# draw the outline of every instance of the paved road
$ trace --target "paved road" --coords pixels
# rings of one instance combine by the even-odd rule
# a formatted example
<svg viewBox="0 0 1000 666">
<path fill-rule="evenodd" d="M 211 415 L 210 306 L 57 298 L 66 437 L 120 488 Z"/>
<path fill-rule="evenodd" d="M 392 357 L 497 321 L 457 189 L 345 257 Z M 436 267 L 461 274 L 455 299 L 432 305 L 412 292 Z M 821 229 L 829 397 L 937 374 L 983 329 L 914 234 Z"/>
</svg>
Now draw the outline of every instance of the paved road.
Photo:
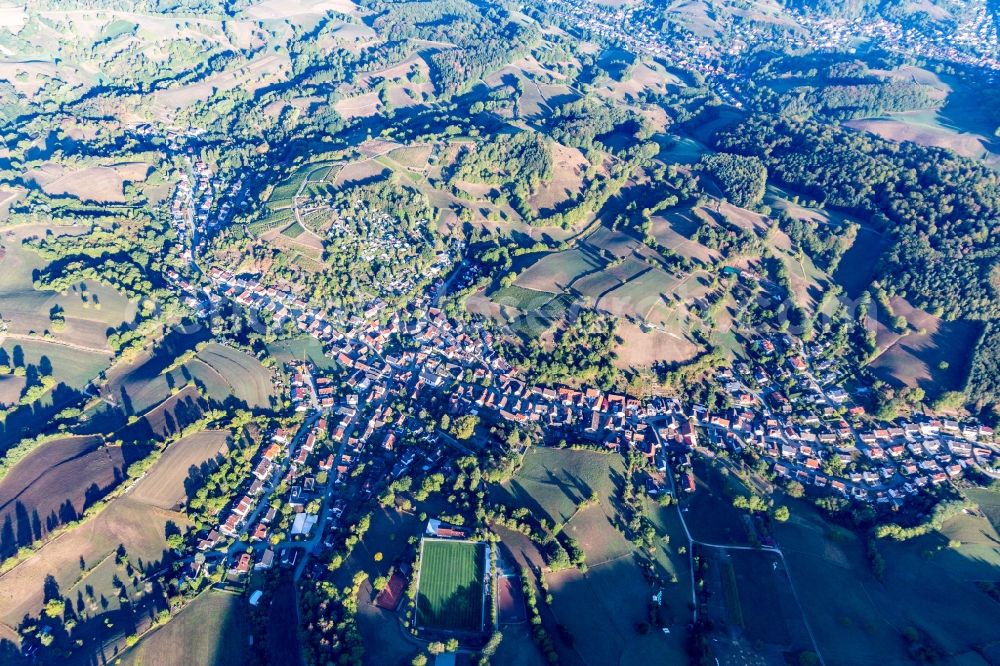
<svg viewBox="0 0 1000 666">
<path fill-rule="evenodd" d="M 783 553 L 778 547 L 762 546 L 758 547 L 718 544 L 695 539 L 691 533 L 679 503 L 679 496 L 675 487 L 672 469 L 667 458 L 663 456 L 662 461 L 669 479 L 675 506 L 683 529 L 688 540 L 688 552 L 689 566 L 692 584 L 693 621 L 697 622 L 698 607 L 695 586 L 693 559 L 693 545 L 698 545 L 705 548 L 714 548 L 730 550 L 750 550 L 771 552 L 777 555 L 781 561 L 787 575 L 790 589 L 795 600 L 816 654 L 821 666 L 825 666 L 823 659 L 794 585 Z M 657 428 L 653 426 L 653 431 L 662 452 L 664 448 Z"/>
</svg>

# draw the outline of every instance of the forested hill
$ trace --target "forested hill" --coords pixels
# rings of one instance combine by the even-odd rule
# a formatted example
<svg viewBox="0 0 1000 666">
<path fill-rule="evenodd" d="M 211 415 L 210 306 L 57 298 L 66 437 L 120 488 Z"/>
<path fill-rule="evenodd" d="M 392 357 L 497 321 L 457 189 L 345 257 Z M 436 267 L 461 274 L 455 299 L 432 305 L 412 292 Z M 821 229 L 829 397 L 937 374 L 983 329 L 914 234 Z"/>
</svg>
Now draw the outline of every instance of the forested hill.
<svg viewBox="0 0 1000 666">
<path fill-rule="evenodd" d="M 359 4 L 375 14 L 369 20 L 376 31 L 393 39 L 423 39 L 458 46 L 429 56 L 434 75 L 446 93 L 453 93 L 468 87 L 485 73 L 493 70 L 521 54 L 540 37 L 537 25 L 517 22 L 502 4 L 485 3 L 481 6 L 460 0 L 441 0 L 430 2 L 402 4 L 380 0 L 363 0 Z"/>
<path fill-rule="evenodd" d="M 888 234 L 892 244 L 883 255 L 875 276 L 889 292 L 946 319 L 977 319 L 986 323 L 965 389 L 969 401 L 979 407 L 995 403 L 1000 397 L 996 368 L 1000 366 L 1000 175 L 990 168 L 946 150 L 920 146 L 912 142 L 892 143 L 866 133 L 850 131 L 836 126 L 788 120 L 774 116 L 756 116 L 716 136 L 717 148 L 758 157 L 765 162 L 770 179 L 789 189 L 830 206 L 865 217 Z"/>
<path fill-rule="evenodd" d="M 1000 235 L 1000 176 L 988 167 L 945 150 L 909 143 L 892 143 L 869 134 L 808 122 L 798 122 L 773 116 L 757 116 L 721 133 L 716 139 L 718 149 L 761 157 L 771 178 L 790 189 L 831 206 L 862 215 L 890 233 L 894 243 L 879 267 L 879 279 L 897 295 L 910 299 L 915 305 L 946 316 L 991 320 L 1000 317 L 1000 302 L 996 284 Z"/>
</svg>

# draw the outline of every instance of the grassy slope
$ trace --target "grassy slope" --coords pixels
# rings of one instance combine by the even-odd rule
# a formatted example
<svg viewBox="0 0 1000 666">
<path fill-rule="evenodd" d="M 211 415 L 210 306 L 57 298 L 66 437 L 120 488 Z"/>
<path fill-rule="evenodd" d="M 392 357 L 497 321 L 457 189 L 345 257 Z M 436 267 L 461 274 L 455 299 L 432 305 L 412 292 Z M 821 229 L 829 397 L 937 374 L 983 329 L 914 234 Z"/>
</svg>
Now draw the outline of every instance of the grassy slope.
<svg viewBox="0 0 1000 666">
<path fill-rule="evenodd" d="M 242 598 L 234 594 L 213 589 L 205 592 L 165 625 L 151 633 L 130 650 L 123 654 L 121 661 L 125 666 L 185 666 L 189 664 L 202 664 L 208 666 L 237 666 L 244 663 L 247 655 L 247 645 L 248 625 Z"/>
<path fill-rule="evenodd" d="M 792 520 L 777 527 L 777 537 L 785 554 L 792 577 L 826 663 L 831 665 L 857 663 L 898 663 L 906 660 L 902 629 L 912 626 L 928 633 L 945 654 L 955 657 L 966 654 L 975 646 L 994 646 L 1000 641 L 1000 631 L 996 623 L 997 604 L 975 586 L 975 580 L 998 580 L 1000 556 L 995 548 L 995 532 L 985 519 L 961 516 L 946 523 L 943 530 L 905 543 L 879 542 L 888 566 L 883 584 L 872 577 L 861 538 L 831 524 L 809 505 L 798 503 L 792 507 Z M 956 550 L 947 548 L 948 538 L 963 538 L 973 540 Z"/>
</svg>

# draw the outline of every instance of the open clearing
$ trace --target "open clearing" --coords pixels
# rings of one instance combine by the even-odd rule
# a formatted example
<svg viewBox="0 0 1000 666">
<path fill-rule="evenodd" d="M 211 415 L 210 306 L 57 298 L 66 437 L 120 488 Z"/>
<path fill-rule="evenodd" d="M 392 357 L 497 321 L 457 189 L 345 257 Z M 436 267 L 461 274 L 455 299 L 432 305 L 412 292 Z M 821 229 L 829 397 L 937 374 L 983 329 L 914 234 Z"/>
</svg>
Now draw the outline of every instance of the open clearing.
<svg viewBox="0 0 1000 666">
<path fill-rule="evenodd" d="M 35 290 L 33 284 L 33 272 L 44 267 L 49 263 L 36 253 L 22 245 L 24 238 L 43 236 L 50 231 L 57 236 L 70 233 L 81 233 L 83 229 L 38 224 L 21 226 L 4 231 L 0 239 L 0 248 L 5 249 L 0 255 L 0 300 L 3 304 L 3 318 L 9 322 L 9 333 L 19 335 L 41 335 L 48 329 L 55 340 L 70 343 L 79 347 L 110 351 L 107 346 L 107 329 L 132 320 L 136 313 L 136 306 L 111 287 L 92 281 L 82 281 L 64 293 Z M 60 308 L 66 321 L 63 330 L 55 331 L 48 314 L 56 307 Z"/>
<path fill-rule="evenodd" d="M 563 523 L 575 513 L 578 504 L 595 493 L 601 501 L 610 506 L 611 498 L 616 492 L 613 477 L 620 478 L 624 470 L 624 464 L 620 456 L 593 451 L 533 447 L 526 453 L 523 466 L 512 480 L 500 486 L 494 486 L 489 490 L 496 500 L 511 506 L 528 508 L 535 517 L 548 520 L 550 524 Z"/>
<path fill-rule="evenodd" d="M 652 590 L 638 567 L 630 557 L 625 557 L 590 568 L 585 574 L 573 569 L 546 575 L 553 598 L 552 610 L 559 623 L 565 626 L 573 638 L 573 649 L 587 666 L 618 664 L 685 663 L 683 640 L 674 640 L 654 630 L 641 635 L 636 628 L 648 619 L 648 601 Z M 678 639 L 683 635 L 683 628 L 677 628 Z M 558 640 L 557 646 L 564 647 Z"/>
<path fill-rule="evenodd" d="M 558 143 L 550 142 L 552 151 L 553 177 L 542 182 L 529 199 L 529 203 L 536 211 L 544 214 L 549 211 L 556 210 L 572 198 L 577 196 L 582 189 L 584 174 L 590 165 L 578 148 L 568 147 Z"/>
<path fill-rule="evenodd" d="M 485 546 L 477 542 L 425 539 L 422 544 L 417 602 L 417 621 L 419 626 L 429 629 L 472 631 L 482 631 L 485 616 L 484 605 L 484 584 Z"/>
<path fill-rule="evenodd" d="M 973 159 L 981 159 L 992 165 L 1000 164 L 1000 151 L 997 151 L 995 140 L 980 134 L 965 132 L 943 123 L 934 110 L 893 113 L 880 118 L 853 120 L 843 123 L 850 128 L 870 132 L 890 141 L 897 142 L 909 141 L 925 146 L 949 149 L 960 155 Z"/>
<path fill-rule="evenodd" d="M 241 595 L 214 589 L 209 589 L 192 602 L 166 624 L 147 635 L 137 644 L 121 656 L 121 663 L 130 666 L 186 666 L 197 664 L 208 666 L 240 666 L 246 663 L 248 647 L 249 624 Z"/>
<path fill-rule="evenodd" d="M 902 336 L 890 329 L 881 321 L 878 328 L 877 343 L 881 352 L 872 364 L 877 376 L 896 386 L 918 386 L 924 389 L 929 396 L 933 397 L 947 390 L 960 389 L 966 378 L 972 353 L 980 333 L 980 325 L 971 321 L 946 321 L 913 307 L 903 299 L 897 297 L 890 300 L 894 314 L 904 316 L 913 330 Z M 880 313 L 880 320 L 887 318 L 887 313 Z"/>
<path fill-rule="evenodd" d="M 584 450 L 529 448 L 523 466 L 510 482 L 490 488 L 493 499 L 511 507 L 526 507 L 535 517 L 563 527 L 564 534 L 575 539 L 585 553 L 588 569 L 585 574 L 576 569 L 545 573 L 554 599 L 552 608 L 556 621 L 566 627 L 573 639 L 572 648 L 559 639 L 554 642 L 566 663 L 604 664 L 609 663 L 681 663 L 686 659 L 684 626 L 691 620 L 686 607 L 691 594 L 686 562 L 674 553 L 658 552 L 654 558 L 654 569 L 667 581 L 674 572 L 680 581 L 666 592 L 665 618 L 673 629 L 670 637 L 656 631 L 641 635 L 635 628 L 648 620 L 647 603 L 653 590 L 636 562 L 633 545 L 616 529 L 619 489 L 625 469 L 621 455 Z M 542 564 L 537 548 L 520 534 L 500 529 L 503 542 L 520 566 Z M 653 522 L 659 535 L 671 535 L 673 543 L 684 543 L 679 521 L 659 517 Z M 599 502 L 578 510 L 579 504 L 595 495 Z"/>
<path fill-rule="evenodd" d="M 287 363 L 299 360 L 309 360 L 322 369 L 329 369 L 337 367 L 336 361 L 324 354 L 322 344 L 315 338 L 309 335 L 304 335 L 299 337 L 282 340 L 268 345 L 268 352 L 281 362 Z"/>
<path fill-rule="evenodd" d="M 879 261 L 888 244 L 883 235 L 863 226 L 859 231 L 856 240 L 843 256 L 833 276 L 834 281 L 843 287 L 848 297 L 856 298 L 871 285 Z"/>
<path fill-rule="evenodd" d="M 616 332 L 623 341 L 614 348 L 617 354 L 616 365 L 622 368 L 648 367 L 658 362 L 675 363 L 685 362 L 694 358 L 704 350 L 701 346 L 690 340 L 672 332 L 644 328 L 632 322 L 620 322 Z"/>
<path fill-rule="evenodd" d="M 27 172 L 25 177 L 39 185 L 43 191 L 53 196 L 68 195 L 86 201 L 117 203 L 125 202 L 124 187 L 126 183 L 144 181 L 151 167 L 146 163 L 127 163 L 110 166 L 95 166 L 71 171 L 58 164 L 47 163 Z"/>
</svg>

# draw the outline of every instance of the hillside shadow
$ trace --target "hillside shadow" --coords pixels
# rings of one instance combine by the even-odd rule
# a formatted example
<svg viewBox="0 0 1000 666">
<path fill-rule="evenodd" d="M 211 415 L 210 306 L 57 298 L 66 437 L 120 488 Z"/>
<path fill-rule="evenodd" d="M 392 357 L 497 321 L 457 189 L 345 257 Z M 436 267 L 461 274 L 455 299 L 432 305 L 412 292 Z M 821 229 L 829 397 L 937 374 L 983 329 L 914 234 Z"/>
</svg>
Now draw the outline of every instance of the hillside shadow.
<svg viewBox="0 0 1000 666">
<path fill-rule="evenodd" d="M 555 523 L 552 515 L 542 507 L 529 491 L 516 479 L 510 482 L 510 489 L 507 493 L 513 501 L 513 505 L 525 507 L 537 519 L 545 519 L 550 526 Z"/>
<path fill-rule="evenodd" d="M 219 453 L 214 458 L 205 461 L 198 465 L 191 465 L 188 470 L 188 474 L 184 481 L 185 494 L 189 498 L 193 496 L 198 489 L 202 487 L 208 477 L 217 470 L 226 459 L 223 454 Z"/>
<path fill-rule="evenodd" d="M 480 607 L 482 592 L 472 583 L 456 587 L 445 599 L 432 600 L 422 592 L 418 594 L 416 602 L 418 617 L 418 623 L 422 623 L 426 629 L 435 630 L 462 631 L 478 631 L 482 617 Z"/>
<path fill-rule="evenodd" d="M 11 445 L 25 437 L 35 437 L 51 431 L 53 425 L 52 417 L 69 405 L 80 402 L 87 396 L 81 391 L 73 388 L 64 383 L 58 383 L 47 395 L 49 404 L 40 404 L 40 400 L 19 407 L 8 413 L 7 418 L 0 423 L 0 455 L 5 454 Z"/>
<path fill-rule="evenodd" d="M 127 468 L 133 463 L 145 457 L 152 448 L 144 445 L 121 446 L 121 462 L 112 468 L 112 478 L 102 485 L 94 482 L 82 489 L 82 494 L 68 495 L 50 502 L 46 500 L 46 506 L 55 506 L 43 519 L 37 508 L 29 507 L 21 500 L 15 499 L 0 507 L 1 520 L 0 527 L 0 558 L 8 557 L 15 554 L 20 548 L 31 546 L 44 539 L 55 529 L 82 518 L 86 509 L 98 502 L 124 481 Z M 32 483 L 44 483 L 46 489 L 57 489 L 60 484 L 59 467 L 71 463 L 76 459 L 95 454 L 93 449 L 61 462 L 50 470 L 56 475 L 48 480 L 42 475 Z"/>
</svg>

